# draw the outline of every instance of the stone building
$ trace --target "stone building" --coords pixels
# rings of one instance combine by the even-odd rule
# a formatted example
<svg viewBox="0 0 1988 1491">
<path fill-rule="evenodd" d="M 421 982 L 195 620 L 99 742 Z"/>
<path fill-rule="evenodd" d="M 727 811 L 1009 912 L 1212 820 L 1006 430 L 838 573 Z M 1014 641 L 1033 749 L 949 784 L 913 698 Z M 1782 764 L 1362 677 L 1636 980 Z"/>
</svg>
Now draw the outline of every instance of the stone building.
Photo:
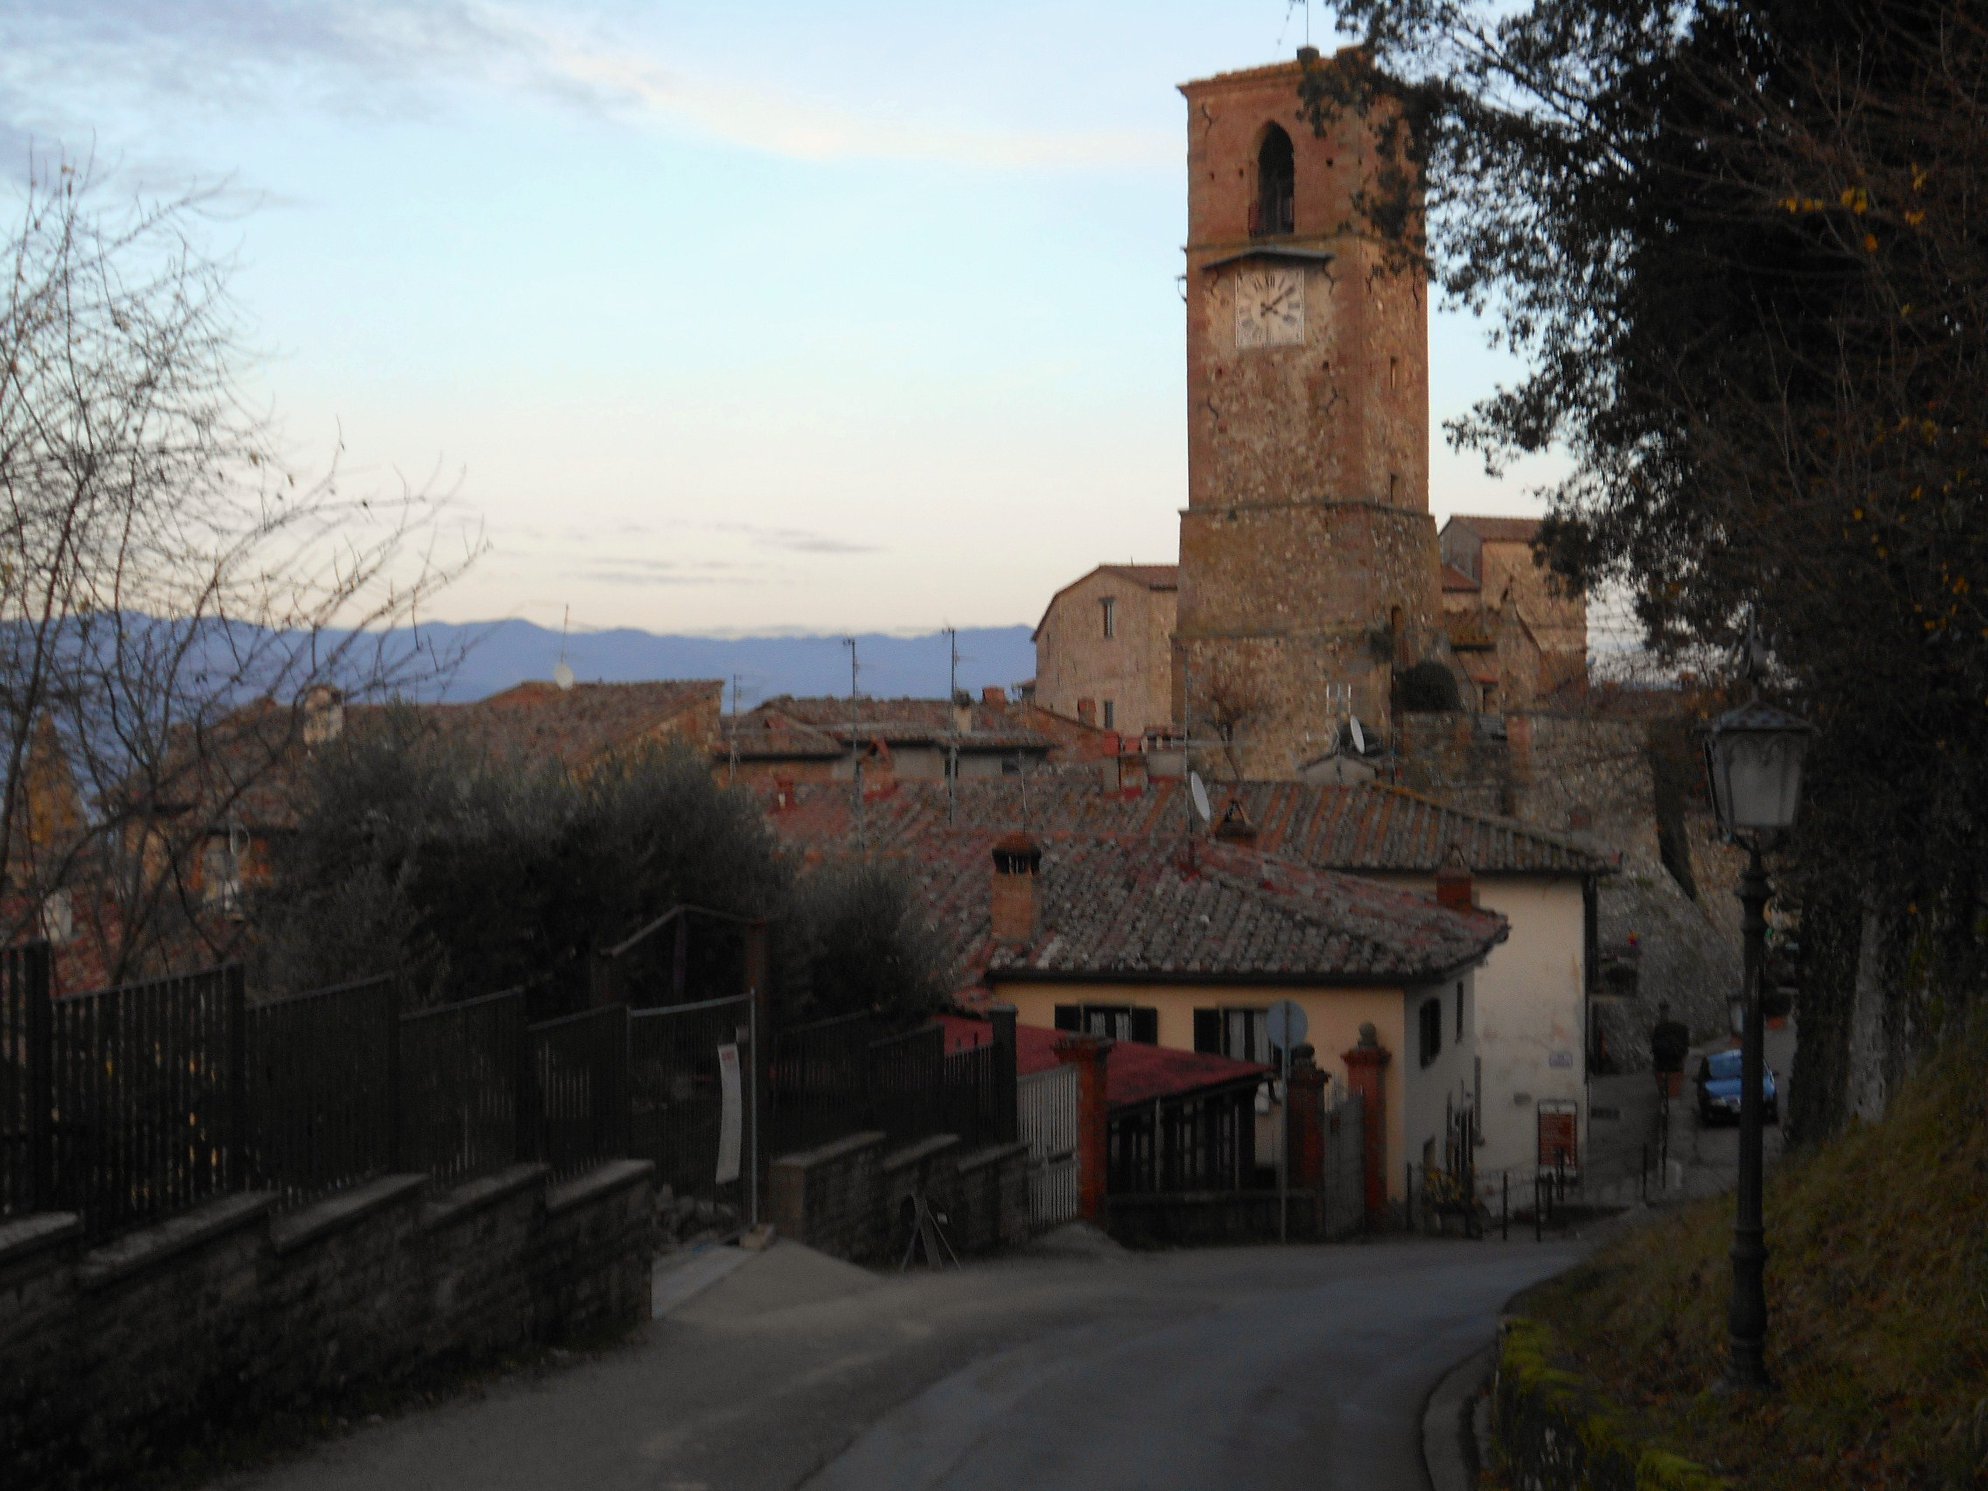
<svg viewBox="0 0 1988 1491">
<path fill-rule="evenodd" d="M 1443 607 L 1446 617 L 1472 615 L 1485 619 L 1485 629 L 1495 632 L 1501 617 L 1515 611 L 1537 644 L 1540 660 L 1536 691 L 1526 695 L 1508 685 L 1492 708 L 1529 707 L 1537 698 L 1577 698 L 1587 690 L 1587 635 L 1585 597 L 1568 590 L 1544 565 L 1537 562 L 1535 546 L 1540 526 L 1539 519 L 1456 515 L 1446 522 L 1439 536 L 1443 575 Z"/>
<path fill-rule="evenodd" d="M 1172 722 L 1172 641 L 1176 619 L 1178 566 L 1170 564 L 1103 565 L 1055 593 L 1033 635 L 1038 657 L 1034 702 L 1046 710 L 1138 741 L 1148 729 L 1165 728 Z"/>
<path fill-rule="evenodd" d="M 1373 187 L 1385 146 L 1372 122 L 1350 117 L 1320 136 L 1299 113 L 1303 70 L 1349 65 L 1307 50 L 1295 61 L 1183 84 L 1189 111 L 1189 227 L 1186 254 L 1189 504 L 1181 519 L 1176 715 L 1196 735 L 1209 728 L 1234 740 L 1245 776 L 1285 777 L 1337 737 L 1346 709 L 1375 723 L 1388 718 L 1393 672 L 1439 645 L 1437 534 L 1428 511 L 1427 285 L 1421 272 L 1388 264 L 1386 248 L 1353 223 L 1355 193 Z"/>
</svg>

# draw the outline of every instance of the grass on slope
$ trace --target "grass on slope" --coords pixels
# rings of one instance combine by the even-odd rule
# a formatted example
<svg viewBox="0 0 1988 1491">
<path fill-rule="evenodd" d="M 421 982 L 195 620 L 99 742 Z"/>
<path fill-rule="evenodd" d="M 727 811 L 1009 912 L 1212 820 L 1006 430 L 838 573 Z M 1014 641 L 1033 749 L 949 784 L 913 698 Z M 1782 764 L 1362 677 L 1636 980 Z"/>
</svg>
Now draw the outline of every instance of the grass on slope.
<svg viewBox="0 0 1988 1491">
<path fill-rule="evenodd" d="M 1629 1234 L 1526 1302 L 1527 1309 L 1552 1323 L 1584 1369 L 1661 1443 L 1760 1491 L 1988 1486 L 1988 1040 L 1978 1039 L 1948 1052 L 1904 1089 L 1883 1123 L 1860 1127 L 1815 1154 L 1790 1160 L 1770 1178 L 1766 1198 L 1769 1367 L 1777 1389 L 1759 1398 L 1721 1393 L 1730 1284 L 1731 1199 L 1706 1203 Z"/>
</svg>

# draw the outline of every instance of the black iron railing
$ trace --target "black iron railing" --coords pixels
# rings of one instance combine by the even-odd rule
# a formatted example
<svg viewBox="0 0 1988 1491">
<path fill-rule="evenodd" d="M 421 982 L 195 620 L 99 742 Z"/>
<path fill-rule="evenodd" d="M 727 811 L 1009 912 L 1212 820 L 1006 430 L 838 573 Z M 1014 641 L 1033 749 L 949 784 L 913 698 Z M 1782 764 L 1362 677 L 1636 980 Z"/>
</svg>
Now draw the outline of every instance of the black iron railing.
<svg viewBox="0 0 1988 1491">
<path fill-rule="evenodd" d="M 549 1164 L 556 1178 L 566 1178 L 610 1158 L 628 1155 L 629 1103 L 629 1011 L 618 1004 L 532 1025 L 526 1031 L 524 1079 L 528 1086 L 521 1105 L 529 1124 L 526 1153 Z"/>
<path fill-rule="evenodd" d="M 280 1192 L 288 1208 L 397 1169 L 399 1018 L 398 982 L 391 975 L 247 1007 L 248 1184 Z"/>
</svg>

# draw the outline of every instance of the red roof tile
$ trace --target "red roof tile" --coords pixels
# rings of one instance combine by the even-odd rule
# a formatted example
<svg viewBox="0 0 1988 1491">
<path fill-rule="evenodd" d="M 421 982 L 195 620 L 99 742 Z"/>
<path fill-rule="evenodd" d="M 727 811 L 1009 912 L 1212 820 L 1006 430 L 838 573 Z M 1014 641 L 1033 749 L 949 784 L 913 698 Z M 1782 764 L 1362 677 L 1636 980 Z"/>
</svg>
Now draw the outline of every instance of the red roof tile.
<svg viewBox="0 0 1988 1491">
<path fill-rule="evenodd" d="M 1217 809 L 1234 793 L 1257 828 L 1256 847 L 1319 869 L 1363 873 L 1434 873 L 1453 846 L 1475 874 L 1607 874 L 1614 866 L 1575 840 L 1508 819 L 1458 809 L 1402 788 L 1380 785 L 1340 786 L 1254 782 L 1216 790 Z M 864 834 L 869 845 L 886 846 L 933 823 L 952 822 L 1004 831 L 1025 823 L 1040 832 L 1146 836 L 1179 842 L 1191 811 L 1179 780 L 1156 780 L 1142 791 L 1123 793 L 1101 789 L 1089 774 L 1069 774 L 981 780 L 957 783 L 949 809 L 944 783 L 901 781 L 890 799 L 866 804 Z M 854 828 L 847 786 L 804 786 L 794 807 L 776 816 L 776 828 L 793 841 L 832 843 L 849 839 Z"/>
<path fill-rule="evenodd" d="M 1113 1042 L 1106 1055 L 1106 1099 L 1108 1108 L 1128 1107 L 1245 1082 L 1256 1082 L 1271 1074 L 1269 1067 L 1212 1054 L 1182 1051 L 1134 1042 Z M 1017 1075 L 1026 1076 L 1052 1070 L 1060 1064 L 1054 1051 L 1065 1032 L 1030 1026 L 1017 1026 Z M 949 1015 L 938 1017 L 947 1034 L 946 1045 L 949 1051 L 969 1049 L 992 1041 L 991 1023 L 973 1016 Z"/>
<path fill-rule="evenodd" d="M 1480 583 L 1462 570 L 1452 565 L 1444 564 L 1441 571 L 1441 589 L 1447 593 L 1475 593 L 1481 590 Z"/>
</svg>

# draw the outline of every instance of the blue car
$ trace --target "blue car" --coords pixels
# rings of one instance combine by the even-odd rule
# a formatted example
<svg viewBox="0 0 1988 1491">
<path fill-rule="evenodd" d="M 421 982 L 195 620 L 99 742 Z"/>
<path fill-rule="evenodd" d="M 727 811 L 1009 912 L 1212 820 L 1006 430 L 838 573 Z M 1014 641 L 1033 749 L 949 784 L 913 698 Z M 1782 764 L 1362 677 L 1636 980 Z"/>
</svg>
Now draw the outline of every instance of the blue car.
<svg viewBox="0 0 1988 1491">
<path fill-rule="evenodd" d="M 1739 1049 L 1713 1052 L 1701 1060 L 1696 1079 L 1700 1121 L 1707 1125 L 1721 1119 L 1739 1120 L 1742 1089 L 1741 1072 L 1742 1054 Z M 1778 1124 L 1778 1094 L 1774 1072 L 1763 1067 L 1763 1123 Z"/>
</svg>

